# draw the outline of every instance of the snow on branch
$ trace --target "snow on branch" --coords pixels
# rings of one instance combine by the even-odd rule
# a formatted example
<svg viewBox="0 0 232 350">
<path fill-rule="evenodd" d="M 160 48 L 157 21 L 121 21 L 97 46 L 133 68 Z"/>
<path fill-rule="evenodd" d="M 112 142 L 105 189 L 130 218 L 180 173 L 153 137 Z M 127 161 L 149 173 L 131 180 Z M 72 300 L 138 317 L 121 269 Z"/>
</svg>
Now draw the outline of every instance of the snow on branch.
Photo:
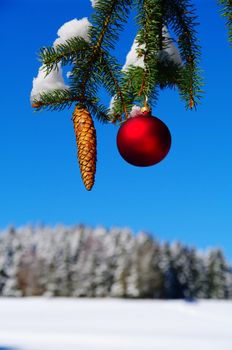
<svg viewBox="0 0 232 350">
<path fill-rule="evenodd" d="M 127 55 L 126 57 L 126 61 L 122 69 L 122 70 L 126 70 L 130 66 L 132 66 L 144 68 L 144 56 L 139 57 L 138 54 L 138 50 L 140 49 L 144 49 L 145 47 L 145 45 L 139 45 L 137 42 L 137 38 L 135 38 L 130 50 Z"/>
<path fill-rule="evenodd" d="M 65 84 L 62 73 L 62 69 L 60 64 L 55 68 L 46 76 L 46 71 L 44 66 L 39 67 L 38 75 L 33 80 L 33 85 L 30 98 L 31 102 L 36 99 L 36 100 L 40 100 L 40 95 L 41 93 L 58 89 L 68 89 L 69 87 Z M 88 41 L 88 35 L 91 24 L 86 16 L 80 20 L 74 19 L 65 23 L 59 28 L 57 33 L 58 37 L 53 43 L 53 47 L 56 48 L 56 46 L 64 43 L 65 41 L 74 37 L 80 37 Z"/>
<path fill-rule="evenodd" d="M 94 7 L 95 7 L 98 1 L 99 0 L 90 0 L 93 8 Z"/>
<path fill-rule="evenodd" d="M 59 63 L 58 68 L 59 69 L 53 69 L 46 77 L 46 72 L 44 68 L 46 67 L 42 66 L 39 69 L 37 77 L 33 79 L 33 87 L 31 93 L 31 103 L 34 99 L 39 100 L 40 96 L 41 93 L 58 89 L 68 89 L 68 87 L 65 83 L 62 74 L 62 69 Z"/>
<path fill-rule="evenodd" d="M 164 43 L 164 48 L 158 52 L 158 57 L 161 61 L 165 62 L 166 61 L 171 61 L 177 65 L 181 65 L 182 64 L 182 60 L 179 52 L 178 49 L 174 43 L 174 41 L 171 37 L 167 27 L 163 25 L 162 33 L 163 31 Z M 137 52 L 141 51 L 141 52 L 145 49 L 145 45 L 139 45 L 137 41 L 137 37 L 136 37 L 129 52 L 128 53 L 126 59 L 126 61 L 122 69 L 122 70 L 126 70 L 131 66 L 144 68 L 144 55 Z"/>
<path fill-rule="evenodd" d="M 82 38 L 86 40 L 87 41 L 89 40 L 88 35 L 91 24 L 88 19 L 89 18 L 85 17 L 79 20 L 75 19 L 74 19 L 63 24 L 59 29 L 57 33 L 58 37 L 55 41 L 53 45 L 55 47 L 58 45 L 62 44 L 67 40 L 77 36 Z"/>
<path fill-rule="evenodd" d="M 164 41 L 164 49 L 159 52 L 158 56 L 161 61 L 171 61 L 174 63 L 178 65 L 182 65 L 182 60 L 178 49 L 174 43 L 174 39 L 172 38 L 171 37 L 167 27 L 165 26 L 163 26 L 162 33 L 163 33 Z"/>
</svg>

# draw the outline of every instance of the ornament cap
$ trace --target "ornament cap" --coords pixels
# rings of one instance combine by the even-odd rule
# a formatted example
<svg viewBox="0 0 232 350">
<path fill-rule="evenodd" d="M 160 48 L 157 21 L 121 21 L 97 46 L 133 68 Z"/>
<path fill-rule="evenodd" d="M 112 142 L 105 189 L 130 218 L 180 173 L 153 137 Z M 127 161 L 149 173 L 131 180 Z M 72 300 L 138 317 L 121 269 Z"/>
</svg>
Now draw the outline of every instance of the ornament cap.
<svg viewBox="0 0 232 350">
<path fill-rule="evenodd" d="M 145 106 L 141 108 L 141 112 L 143 116 L 151 116 L 151 111 L 152 113 L 150 106 L 146 105 L 148 106 Z"/>
</svg>

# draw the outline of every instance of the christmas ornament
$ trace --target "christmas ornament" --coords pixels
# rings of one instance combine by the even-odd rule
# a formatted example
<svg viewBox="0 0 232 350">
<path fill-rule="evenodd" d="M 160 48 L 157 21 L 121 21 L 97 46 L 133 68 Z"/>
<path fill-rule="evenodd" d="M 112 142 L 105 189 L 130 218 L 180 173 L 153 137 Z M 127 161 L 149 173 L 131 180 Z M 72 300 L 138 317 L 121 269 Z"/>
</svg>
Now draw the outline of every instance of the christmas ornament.
<svg viewBox="0 0 232 350">
<path fill-rule="evenodd" d="M 73 120 L 76 139 L 78 151 L 78 157 L 81 174 L 83 182 L 87 190 L 90 191 L 94 183 L 96 168 L 96 131 L 90 113 L 85 109 L 77 106 L 74 111 L 72 120 Z"/>
<path fill-rule="evenodd" d="M 151 115 L 146 108 L 142 108 L 140 113 L 136 114 L 136 116 L 128 119 L 122 124 L 118 132 L 117 139 L 117 145 L 120 155 L 129 163 L 136 166 L 144 167 L 153 165 L 159 163 L 168 154 L 171 144 L 171 135 L 167 126 L 159 119 Z"/>
</svg>

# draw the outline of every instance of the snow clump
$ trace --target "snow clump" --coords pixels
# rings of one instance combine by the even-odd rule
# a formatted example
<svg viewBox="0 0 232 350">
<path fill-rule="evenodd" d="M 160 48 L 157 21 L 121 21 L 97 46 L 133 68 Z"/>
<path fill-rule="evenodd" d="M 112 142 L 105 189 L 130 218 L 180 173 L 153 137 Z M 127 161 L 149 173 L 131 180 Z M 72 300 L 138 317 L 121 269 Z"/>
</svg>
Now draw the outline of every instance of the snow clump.
<svg viewBox="0 0 232 350">
<path fill-rule="evenodd" d="M 62 74 L 62 69 L 59 63 L 56 69 L 55 67 L 47 76 L 43 65 L 39 68 L 38 75 L 33 80 L 33 85 L 30 98 L 32 104 L 34 99 L 39 100 L 40 96 L 41 93 L 58 89 L 66 89 L 70 88 L 65 84 Z M 89 40 L 88 35 L 91 24 L 86 16 L 80 20 L 74 19 L 63 24 L 59 29 L 57 33 L 58 37 L 53 44 L 54 49 L 59 45 L 64 43 L 67 40 L 74 37 L 80 37 L 87 41 Z"/>
</svg>

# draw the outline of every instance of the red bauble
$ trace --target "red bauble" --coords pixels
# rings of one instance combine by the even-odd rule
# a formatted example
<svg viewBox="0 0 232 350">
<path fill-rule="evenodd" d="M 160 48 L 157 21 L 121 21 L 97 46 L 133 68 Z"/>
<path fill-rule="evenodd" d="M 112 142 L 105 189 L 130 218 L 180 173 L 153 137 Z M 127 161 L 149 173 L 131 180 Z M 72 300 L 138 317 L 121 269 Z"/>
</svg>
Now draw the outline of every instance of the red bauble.
<svg viewBox="0 0 232 350">
<path fill-rule="evenodd" d="M 117 146 L 120 154 L 127 162 L 133 165 L 143 167 L 150 166 L 158 163 L 168 154 L 171 144 L 171 135 L 168 128 L 161 120 L 146 113 L 141 113 L 140 115 L 127 119 L 121 126 L 118 132 L 117 139 Z"/>
</svg>

